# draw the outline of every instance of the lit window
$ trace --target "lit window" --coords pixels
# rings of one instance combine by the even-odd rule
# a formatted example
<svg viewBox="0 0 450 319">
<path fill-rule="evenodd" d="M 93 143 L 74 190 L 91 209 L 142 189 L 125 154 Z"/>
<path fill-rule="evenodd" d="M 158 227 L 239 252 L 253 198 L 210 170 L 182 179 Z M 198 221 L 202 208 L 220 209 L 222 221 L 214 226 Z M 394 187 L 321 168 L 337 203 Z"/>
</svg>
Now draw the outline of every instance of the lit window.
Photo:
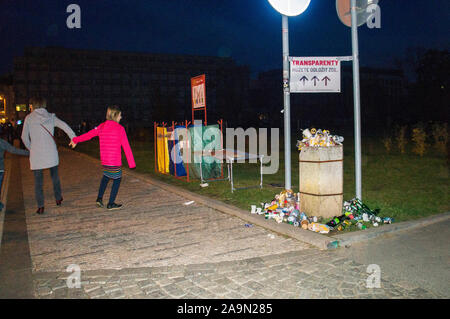
<svg viewBox="0 0 450 319">
<path fill-rule="evenodd" d="M 26 112 L 27 111 L 27 107 L 26 104 L 17 104 L 16 107 L 16 111 L 22 111 Z"/>
</svg>

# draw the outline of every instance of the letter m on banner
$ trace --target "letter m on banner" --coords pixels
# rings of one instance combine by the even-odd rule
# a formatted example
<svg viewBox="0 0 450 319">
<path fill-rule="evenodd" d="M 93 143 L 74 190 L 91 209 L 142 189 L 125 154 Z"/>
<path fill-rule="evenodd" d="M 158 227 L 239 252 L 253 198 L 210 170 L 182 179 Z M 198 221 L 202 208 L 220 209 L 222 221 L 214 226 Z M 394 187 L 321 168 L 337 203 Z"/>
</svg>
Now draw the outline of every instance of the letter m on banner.
<svg viewBox="0 0 450 319">
<path fill-rule="evenodd" d="M 194 111 L 200 111 L 200 110 L 204 111 L 204 115 L 205 121 L 204 125 L 207 125 L 206 114 L 206 81 L 205 74 L 191 78 L 191 84 L 192 106 L 192 123 L 194 123 Z"/>
<path fill-rule="evenodd" d="M 191 82 L 192 102 L 192 106 L 194 109 L 206 107 L 205 86 L 205 76 L 204 74 L 193 78 L 191 78 Z"/>
</svg>

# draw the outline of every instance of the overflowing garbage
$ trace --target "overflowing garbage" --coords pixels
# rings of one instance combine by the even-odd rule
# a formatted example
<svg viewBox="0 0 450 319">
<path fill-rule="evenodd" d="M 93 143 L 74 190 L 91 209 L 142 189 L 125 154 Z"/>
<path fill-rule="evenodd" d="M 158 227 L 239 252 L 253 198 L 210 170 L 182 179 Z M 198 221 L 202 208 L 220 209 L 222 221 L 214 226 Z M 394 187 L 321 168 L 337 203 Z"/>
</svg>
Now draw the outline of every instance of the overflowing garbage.
<svg viewBox="0 0 450 319">
<path fill-rule="evenodd" d="M 342 145 L 344 138 L 341 136 L 336 135 L 332 135 L 329 130 L 321 129 L 316 130 L 315 128 L 311 128 L 311 130 L 305 129 L 302 131 L 303 139 L 297 141 L 297 145 L 298 151 L 305 147 L 329 147 L 337 145 Z"/>
<path fill-rule="evenodd" d="M 359 199 L 355 198 L 349 201 L 345 201 L 343 205 L 343 215 L 334 217 L 326 224 L 329 226 L 339 231 L 343 230 L 348 227 L 352 226 L 356 226 L 360 229 L 365 229 L 368 227 L 363 223 L 371 223 L 373 227 L 378 227 L 381 223 L 386 224 L 390 224 L 395 220 L 390 217 L 383 217 L 378 216 L 380 210 L 378 209 L 372 210 Z"/>
<path fill-rule="evenodd" d="M 379 209 L 372 210 L 360 200 L 356 198 L 349 201 L 345 201 L 343 205 L 343 214 L 340 216 L 335 216 L 325 224 L 322 217 L 312 216 L 308 216 L 303 212 L 300 211 L 300 193 L 295 193 L 291 190 L 284 190 L 275 196 L 270 203 L 261 203 L 261 207 L 256 207 L 256 205 L 251 205 L 251 214 L 264 215 L 265 219 L 272 219 L 278 223 L 285 223 L 311 231 L 323 234 L 327 234 L 331 231 L 340 231 L 352 227 L 356 227 L 362 230 L 367 228 L 368 224 L 377 227 L 381 224 L 391 224 L 395 219 L 388 217 L 383 218 L 379 216 Z"/>
<path fill-rule="evenodd" d="M 381 224 L 389 224 L 393 222 L 393 218 L 387 217 L 383 218 L 379 216 L 379 209 L 372 210 L 359 199 L 355 198 L 349 201 L 344 201 L 342 209 L 342 215 L 325 220 L 321 217 L 313 216 L 309 216 L 304 212 L 301 211 L 300 200 L 300 193 L 295 193 L 291 190 L 285 190 L 275 195 L 272 201 L 268 203 L 261 203 L 261 207 L 251 206 L 251 213 L 262 215 L 267 219 L 272 219 L 278 223 L 287 223 L 304 229 L 323 234 L 327 234 L 333 231 L 342 231 L 353 227 L 362 230 L 370 226 L 377 227 Z M 333 135 L 328 130 L 311 128 L 302 130 L 303 139 L 297 142 L 297 146 L 298 150 L 308 147 L 330 147 L 342 144 L 344 140 L 343 136 Z M 340 212 L 340 207 L 336 207 L 336 211 Z"/>
<path fill-rule="evenodd" d="M 252 205 L 251 213 L 254 214 L 264 215 L 265 219 L 272 219 L 279 223 L 287 223 L 297 227 L 321 233 L 328 233 L 331 229 L 330 227 L 324 224 L 320 223 L 321 219 L 315 216 L 308 216 L 303 212 L 300 211 L 300 193 L 295 193 L 291 190 L 283 190 L 282 192 L 276 195 L 270 203 L 261 203 L 262 208 L 257 208 L 256 205 Z"/>
</svg>

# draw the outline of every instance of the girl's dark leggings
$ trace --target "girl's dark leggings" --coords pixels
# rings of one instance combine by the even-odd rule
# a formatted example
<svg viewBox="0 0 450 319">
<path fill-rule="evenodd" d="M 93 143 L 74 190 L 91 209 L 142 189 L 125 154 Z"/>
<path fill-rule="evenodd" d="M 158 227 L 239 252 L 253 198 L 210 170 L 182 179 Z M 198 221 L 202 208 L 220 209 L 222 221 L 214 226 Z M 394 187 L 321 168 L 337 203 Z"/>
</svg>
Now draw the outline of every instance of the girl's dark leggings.
<svg viewBox="0 0 450 319">
<path fill-rule="evenodd" d="M 113 183 L 112 187 L 108 204 L 112 204 L 115 202 L 116 196 L 117 196 L 121 181 L 121 177 L 117 179 L 113 179 Z M 102 199 L 110 178 L 103 176 L 102 180 L 101 181 L 98 196 L 98 198 Z"/>
</svg>

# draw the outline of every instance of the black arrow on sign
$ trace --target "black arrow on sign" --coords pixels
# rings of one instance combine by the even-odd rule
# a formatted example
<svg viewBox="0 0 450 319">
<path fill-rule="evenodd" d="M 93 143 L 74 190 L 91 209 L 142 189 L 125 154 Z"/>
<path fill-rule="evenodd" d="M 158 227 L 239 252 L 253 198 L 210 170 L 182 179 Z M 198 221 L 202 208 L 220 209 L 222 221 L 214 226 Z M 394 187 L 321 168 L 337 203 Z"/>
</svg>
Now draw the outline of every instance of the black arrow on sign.
<svg viewBox="0 0 450 319">
<path fill-rule="evenodd" d="M 326 76 L 321 80 L 324 81 L 325 81 L 325 86 L 327 86 L 328 81 L 331 81 L 331 79 Z"/>
<path fill-rule="evenodd" d="M 315 76 L 311 79 L 314 81 L 314 86 L 316 86 L 316 81 L 319 81 L 317 80 L 321 81 Z"/>
<path fill-rule="evenodd" d="M 305 85 L 305 81 L 309 81 L 307 77 L 305 76 L 304 76 L 299 80 L 302 81 L 303 81 L 303 85 Z"/>
</svg>

